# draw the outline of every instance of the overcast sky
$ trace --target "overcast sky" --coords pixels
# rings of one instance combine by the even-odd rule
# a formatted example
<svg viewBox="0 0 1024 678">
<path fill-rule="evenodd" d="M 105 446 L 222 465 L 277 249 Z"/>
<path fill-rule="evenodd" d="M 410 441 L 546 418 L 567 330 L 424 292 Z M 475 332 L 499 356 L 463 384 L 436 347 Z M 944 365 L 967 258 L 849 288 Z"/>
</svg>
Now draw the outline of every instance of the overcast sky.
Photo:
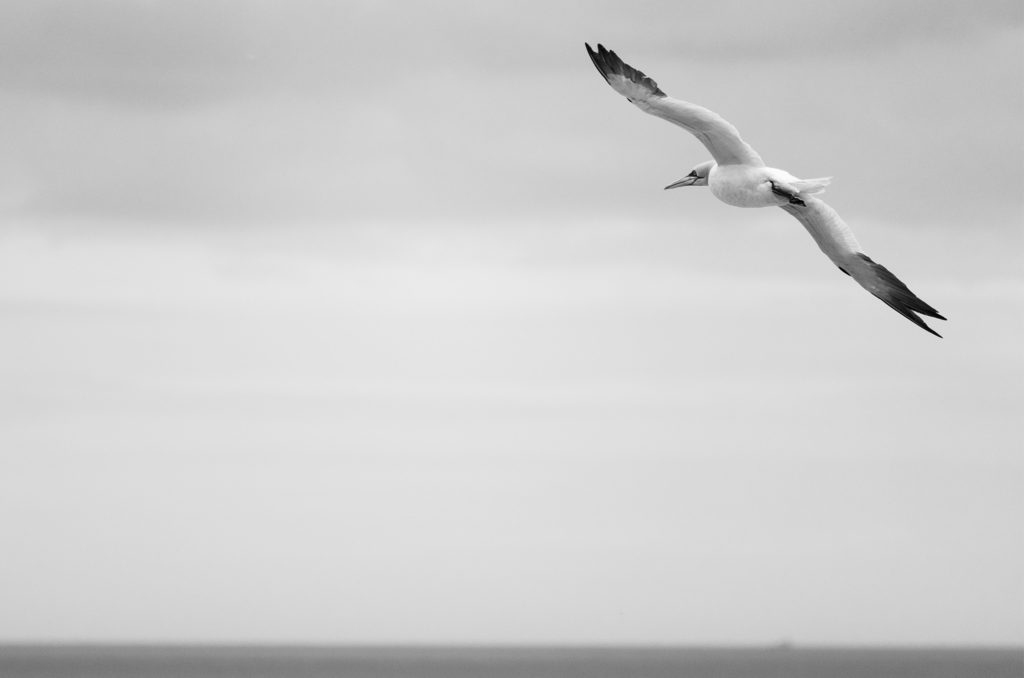
<svg viewBox="0 0 1024 678">
<path fill-rule="evenodd" d="M 8 1 L 0 4 L 0 450 L 0 640 L 594 643 L 1024 643 L 1024 464 L 1020 451 L 1024 405 L 1024 134 L 1024 10 L 1019 2 L 871 1 L 488 3 Z M 692 136 L 633 108 L 602 82 L 582 43 L 604 43 L 674 96 L 708 106 L 732 121 L 769 164 L 802 176 L 834 176 L 826 198 L 847 220 L 867 252 L 948 317 L 939 340 L 914 327 L 835 270 L 796 221 L 780 210 L 734 210 L 701 189 L 661 190 L 709 155 Z"/>
</svg>

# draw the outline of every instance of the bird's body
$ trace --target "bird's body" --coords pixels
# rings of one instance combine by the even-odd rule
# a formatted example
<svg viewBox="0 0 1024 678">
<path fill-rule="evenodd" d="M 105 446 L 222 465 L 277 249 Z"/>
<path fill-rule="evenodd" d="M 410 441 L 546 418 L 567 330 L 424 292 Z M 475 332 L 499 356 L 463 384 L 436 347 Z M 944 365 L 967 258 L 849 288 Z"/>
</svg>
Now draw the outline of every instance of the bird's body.
<svg viewBox="0 0 1024 678">
<path fill-rule="evenodd" d="M 721 165 L 717 163 L 711 167 L 708 177 L 708 186 L 713 195 L 721 201 L 733 206 L 750 208 L 779 206 L 789 203 L 792 198 L 802 200 L 805 196 L 824 190 L 824 183 L 819 189 L 814 182 L 823 182 L 827 185 L 827 180 L 823 179 L 806 181 L 800 179 L 780 169 L 739 164 Z"/>
<path fill-rule="evenodd" d="M 767 167 L 758 153 L 741 138 L 736 128 L 717 114 L 705 108 L 667 96 L 652 79 L 625 63 L 613 52 L 599 45 L 596 52 L 587 45 L 587 51 L 599 72 L 614 89 L 643 111 L 662 118 L 687 130 L 699 139 L 712 155 L 713 160 L 699 164 L 684 178 L 666 187 L 708 186 L 713 195 L 723 202 L 736 207 L 780 207 L 801 222 L 821 249 L 840 270 L 896 311 L 928 332 L 938 336 L 917 314 L 945 320 L 936 310 L 913 294 L 896 276 L 862 252 L 851 231 L 832 208 L 814 196 L 824 191 L 831 178 L 800 179 L 783 170 Z"/>
<path fill-rule="evenodd" d="M 708 187 L 712 194 L 721 201 L 733 206 L 750 208 L 780 205 L 782 198 L 772 192 L 767 176 L 769 168 L 739 164 L 721 165 L 715 164 L 708 173 Z"/>
</svg>

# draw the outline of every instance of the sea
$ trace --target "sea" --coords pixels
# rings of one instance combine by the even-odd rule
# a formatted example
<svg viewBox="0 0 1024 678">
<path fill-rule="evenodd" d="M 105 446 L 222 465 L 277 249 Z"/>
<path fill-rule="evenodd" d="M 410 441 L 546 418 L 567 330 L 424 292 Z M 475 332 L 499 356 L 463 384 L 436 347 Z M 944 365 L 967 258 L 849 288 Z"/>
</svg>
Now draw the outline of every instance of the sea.
<svg viewBox="0 0 1024 678">
<path fill-rule="evenodd" d="M 359 647 L 239 646 L 74 646 L 0 645 L 0 678 L 458 678 L 908 678 L 1022 678 L 1024 674 L 1024 648 L 807 648 L 783 646 L 771 648 L 679 647 Z"/>
</svg>

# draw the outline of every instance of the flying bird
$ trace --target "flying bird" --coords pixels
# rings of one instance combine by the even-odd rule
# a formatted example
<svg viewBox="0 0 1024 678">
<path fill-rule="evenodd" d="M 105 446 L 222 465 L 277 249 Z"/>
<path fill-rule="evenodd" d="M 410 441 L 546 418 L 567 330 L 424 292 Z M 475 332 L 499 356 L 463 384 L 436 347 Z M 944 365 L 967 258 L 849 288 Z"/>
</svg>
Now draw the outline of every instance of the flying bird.
<svg viewBox="0 0 1024 678">
<path fill-rule="evenodd" d="M 825 190 L 831 178 L 800 179 L 783 170 L 767 167 L 758 153 L 742 139 L 734 126 L 717 114 L 703 107 L 667 96 L 650 77 L 626 64 L 612 51 L 599 44 L 596 51 L 586 44 L 587 52 L 597 69 L 612 88 L 641 110 L 666 120 L 692 133 L 707 148 L 713 159 L 698 165 L 685 177 L 664 188 L 669 189 L 686 186 L 708 186 L 713 195 L 727 204 L 739 207 L 779 207 L 796 218 L 808 231 L 819 247 L 840 270 L 904 317 L 935 336 L 941 336 L 926 324 L 919 315 L 945 320 L 934 308 L 919 298 L 890 271 L 863 253 L 851 230 L 831 207 L 815 196 Z"/>
</svg>

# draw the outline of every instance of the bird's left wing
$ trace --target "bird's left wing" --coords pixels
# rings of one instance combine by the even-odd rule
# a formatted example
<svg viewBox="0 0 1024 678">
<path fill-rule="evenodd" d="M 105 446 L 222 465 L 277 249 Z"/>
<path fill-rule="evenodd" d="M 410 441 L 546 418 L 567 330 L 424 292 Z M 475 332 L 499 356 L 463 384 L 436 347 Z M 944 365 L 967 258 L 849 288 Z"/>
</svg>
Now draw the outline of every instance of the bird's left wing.
<svg viewBox="0 0 1024 678">
<path fill-rule="evenodd" d="M 612 51 L 599 44 L 596 51 L 586 44 L 587 51 L 594 64 L 609 85 L 643 111 L 664 119 L 685 129 L 697 137 L 711 153 L 718 165 L 741 164 L 764 167 L 764 162 L 754 149 L 741 138 L 736 128 L 719 115 L 705 108 L 667 96 L 650 77 L 626 64 Z"/>
<path fill-rule="evenodd" d="M 806 196 L 803 205 L 785 204 L 780 207 L 799 220 L 811 235 L 824 253 L 843 271 L 864 288 L 903 316 L 923 329 L 936 336 L 942 337 L 927 325 L 917 314 L 945 320 L 934 308 L 919 298 L 890 271 L 864 254 L 848 226 L 830 206 L 817 198 Z"/>
</svg>

